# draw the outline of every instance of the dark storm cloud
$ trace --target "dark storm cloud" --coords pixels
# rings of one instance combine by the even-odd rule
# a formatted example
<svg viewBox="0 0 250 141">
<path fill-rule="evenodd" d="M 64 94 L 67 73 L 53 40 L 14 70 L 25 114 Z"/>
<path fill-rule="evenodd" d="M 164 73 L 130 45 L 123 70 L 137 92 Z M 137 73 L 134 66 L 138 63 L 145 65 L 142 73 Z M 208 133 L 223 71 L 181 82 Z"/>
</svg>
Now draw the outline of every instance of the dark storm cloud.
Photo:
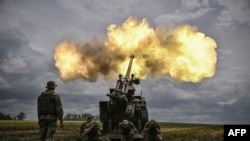
<svg viewBox="0 0 250 141">
<path fill-rule="evenodd" d="M 1 103 L 7 103 L 5 104 L 1 104 L 0 109 L 2 111 L 9 111 L 9 109 L 14 108 L 10 105 L 16 105 L 23 104 L 25 109 L 29 111 L 29 106 L 34 105 L 36 98 L 40 92 L 39 84 L 35 81 L 42 75 L 47 71 L 45 70 L 50 70 L 52 67 L 49 66 L 51 59 L 47 59 L 44 55 L 34 50 L 30 46 L 30 42 L 25 38 L 24 34 L 17 29 L 10 29 L 8 30 L 0 30 L 0 46 L 1 50 L 0 57 L 0 75 L 1 79 L 0 96 Z M 23 110 L 15 111 L 16 112 L 20 112 Z M 6 85 L 8 87 L 1 87 Z"/>
<path fill-rule="evenodd" d="M 222 7 L 222 9 L 219 16 L 218 17 L 218 26 L 222 26 L 234 28 L 237 27 L 242 26 L 242 24 L 247 24 L 249 27 L 250 23 L 250 9 L 249 11 L 250 6 L 250 2 L 247 0 L 240 0 L 236 1 L 236 0 L 231 1 L 219 0 L 218 3 L 218 5 Z"/>
<path fill-rule="evenodd" d="M 44 55 L 34 50 L 30 47 L 30 44 L 20 31 L 16 30 L 10 30 L 8 31 L 0 32 L 1 52 L 0 69 L 0 73 L 2 77 L 8 81 L 17 83 L 20 80 L 32 81 L 37 76 L 42 73 L 43 69 L 49 68 L 47 65 L 50 59 L 46 60 Z M 42 69 L 38 67 L 43 67 Z"/>
<path fill-rule="evenodd" d="M 18 1 L 0 1 L 0 74 L 0 111 L 14 115 L 22 111 L 27 112 L 27 119 L 37 119 L 36 114 L 36 98 L 41 92 L 45 90 L 46 82 L 50 79 L 55 80 L 58 86 L 55 90 L 61 97 L 65 111 L 65 113 L 85 113 L 98 114 L 98 101 L 108 99 L 105 95 L 109 92 L 109 88 L 113 88 L 116 85 L 100 79 L 93 84 L 80 80 L 63 83 L 58 76 L 58 70 L 54 67 L 53 52 L 56 44 L 64 38 L 76 38 L 82 41 L 88 41 L 94 36 L 105 36 L 107 26 L 113 23 L 120 25 L 130 16 L 147 19 L 152 27 L 162 24 L 172 23 L 176 24 L 183 23 L 187 23 L 198 27 L 199 31 L 203 32 L 216 40 L 217 46 L 218 60 L 216 66 L 216 73 L 214 77 L 206 79 L 199 83 L 175 83 L 167 76 L 161 80 L 156 80 L 150 79 L 140 81 L 143 82 L 137 88 L 137 95 L 142 94 L 146 99 L 149 111 L 149 117 L 162 121 L 185 122 L 216 123 L 220 124 L 227 123 L 250 123 L 249 105 L 250 79 L 249 73 L 250 69 L 249 59 L 250 45 L 249 35 L 250 31 L 249 23 L 249 0 L 218 1 L 210 0 L 184 1 L 180 0 L 173 1 L 171 0 L 160 0 L 156 1 L 146 0 L 111 1 L 109 0 L 101 2 L 97 0 L 88 1 L 46 0 L 41 1 L 35 0 L 32 1 L 24 0 Z"/>
<path fill-rule="evenodd" d="M 98 114 L 97 107 L 98 103 L 100 99 L 99 99 L 100 97 L 95 96 L 97 95 L 87 95 L 83 93 L 81 94 L 73 95 L 69 93 L 65 94 L 60 94 L 62 97 L 62 101 L 64 106 L 65 112 L 66 113 L 75 113 L 79 114 L 84 113 L 90 113 L 96 115 Z M 87 109 L 92 109 L 93 108 L 96 110 L 90 111 Z"/>
<path fill-rule="evenodd" d="M 157 118 L 164 121 L 165 120 L 172 121 L 174 118 L 176 122 L 177 121 L 208 123 L 244 123 L 248 123 L 249 121 L 250 114 L 248 109 L 250 108 L 249 104 L 248 104 L 250 97 L 247 93 L 249 92 L 249 75 L 238 73 L 234 73 L 235 79 L 231 80 L 227 75 L 227 73 L 222 74 L 218 77 L 216 76 L 212 79 L 208 79 L 197 84 L 191 83 L 185 83 L 173 84 L 170 80 L 166 79 L 160 83 L 150 82 L 143 82 L 143 90 L 147 92 L 143 94 L 146 98 L 149 109 L 150 117 L 153 118 Z M 150 88 L 154 88 L 151 91 Z M 233 116 L 232 113 L 236 113 Z"/>
</svg>

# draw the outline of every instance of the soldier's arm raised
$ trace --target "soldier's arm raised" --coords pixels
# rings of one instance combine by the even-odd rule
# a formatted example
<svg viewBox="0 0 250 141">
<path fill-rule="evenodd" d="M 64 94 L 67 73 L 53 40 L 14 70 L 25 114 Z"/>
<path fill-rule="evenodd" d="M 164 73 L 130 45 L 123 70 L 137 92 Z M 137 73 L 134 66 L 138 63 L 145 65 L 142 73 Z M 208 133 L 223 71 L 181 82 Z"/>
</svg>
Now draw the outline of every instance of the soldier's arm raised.
<svg viewBox="0 0 250 141">
<path fill-rule="evenodd" d="M 96 125 L 92 123 L 88 123 L 85 127 L 84 131 L 84 135 L 85 135 L 91 131 L 91 129 Z"/>
<path fill-rule="evenodd" d="M 86 125 L 86 123 L 83 123 L 81 126 L 80 131 L 80 135 L 83 135 L 84 134 L 84 130 Z"/>
</svg>

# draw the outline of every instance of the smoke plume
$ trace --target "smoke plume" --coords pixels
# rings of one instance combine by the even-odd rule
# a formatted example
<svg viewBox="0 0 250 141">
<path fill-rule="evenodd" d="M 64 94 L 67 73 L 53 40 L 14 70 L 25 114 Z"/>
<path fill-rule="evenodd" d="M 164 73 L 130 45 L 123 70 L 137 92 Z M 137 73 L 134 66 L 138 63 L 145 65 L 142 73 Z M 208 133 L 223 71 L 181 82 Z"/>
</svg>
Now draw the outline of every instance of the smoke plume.
<svg viewBox="0 0 250 141">
<path fill-rule="evenodd" d="M 198 82 L 205 78 L 211 77 L 215 74 L 217 58 L 216 48 L 217 48 L 216 42 L 213 39 L 198 31 L 196 27 L 185 24 L 177 26 L 159 26 L 155 28 L 150 27 L 146 19 L 140 21 L 133 17 L 129 17 L 122 25 L 111 24 L 107 29 L 107 35 L 104 39 L 94 38 L 90 42 L 85 43 L 72 39 L 67 39 L 63 40 L 57 44 L 54 54 L 55 66 L 58 68 L 61 79 L 66 82 L 80 78 L 92 82 L 96 82 L 99 76 L 107 80 L 114 80 L 113 74 L 122 74 L 125 75 L 129 60 L 129 57 L 133 54 L 135 57 L 132 67 L 131 73 L 135 74 L 135 76 L 146 79 L 149 76 L 160 78 L 161 76 L 170 75 L 171 78 L 178 81 L 193 82 Z"/>
</svg>

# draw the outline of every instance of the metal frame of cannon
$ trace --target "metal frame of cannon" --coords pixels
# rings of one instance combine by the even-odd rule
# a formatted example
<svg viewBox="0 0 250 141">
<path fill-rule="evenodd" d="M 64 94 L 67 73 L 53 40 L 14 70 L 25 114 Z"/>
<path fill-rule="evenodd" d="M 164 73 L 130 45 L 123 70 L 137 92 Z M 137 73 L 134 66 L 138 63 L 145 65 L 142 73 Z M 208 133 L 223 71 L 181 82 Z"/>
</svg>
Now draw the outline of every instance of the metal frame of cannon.
<svg viewBox="0 0 250 141">
<path fill-rule="evenodd" d="M 141 95 L 135 95 L 135 90 L 134 85 L 138 85 L 140 84 L 140 80 L 134 77 L 134 74 L 130 75 L 132 67 L 134 57 L 135 56 L 131 55 L 130 60 L 125 77 L 123 77 L 120 73 L 118 80 L 117 80 L 115 88 L 110 88 L 110 92 L 106 95 L 110 98 L 109 99 L 108 101 L 101 101 L 99 102 L 100 122 L 101 120 L 103 126 L 102 130 L 102 134 L 106 136 L 112 140 L 120 140 L 120 136 L 118 132 L 118 126 L 119 122 L 125 119 L 134 123 L 134 124 L 138 130 L 138 132 L 133 139 L 137 140 L 141 140 L 143 139 L 142 132 L 143 129 L 145 124 L 148 120 L 148 114 L 146 102 L 144 97 L 142 97 L 142 92 Z"/>
</svg>

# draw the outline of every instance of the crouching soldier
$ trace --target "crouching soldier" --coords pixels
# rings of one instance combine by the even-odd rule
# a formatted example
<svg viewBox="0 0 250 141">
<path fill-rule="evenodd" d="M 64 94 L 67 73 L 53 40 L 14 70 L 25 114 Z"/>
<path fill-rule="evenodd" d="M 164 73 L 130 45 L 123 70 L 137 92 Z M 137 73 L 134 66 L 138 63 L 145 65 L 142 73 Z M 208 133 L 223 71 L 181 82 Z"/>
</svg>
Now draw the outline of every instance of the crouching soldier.
<svg viewBox="0 0 250 141">
<path fill-rule="evenodd" d="M 143 130 L 144 134 L 144 137 L 145 141 L 161 141 L 163 140 L 161 136 L 161 132 L 160 127 L 158 122 L 153 119 L 152 119 L 146 123 Z"/>
<path fill-rule="evenodd" d="M 101 134 L 99 124 L 96 122 L 92 122 L 92 118 L 90 117 L 89 117 L 87 118 L 87 122 L 82 124 L 80 132 L 80 135 L 81 141 L 101 141 Z"/>
<path fill-rule="evenodd" d="M 134 135 L 137 131 L 137 130 L 134 124 L 131 122 L 127 120 L 124 120 L 120 122 L 119 125 L 119 132 L 121 135 L 121 141 L 133 141 L 134 137 Z"/>
</svg>

